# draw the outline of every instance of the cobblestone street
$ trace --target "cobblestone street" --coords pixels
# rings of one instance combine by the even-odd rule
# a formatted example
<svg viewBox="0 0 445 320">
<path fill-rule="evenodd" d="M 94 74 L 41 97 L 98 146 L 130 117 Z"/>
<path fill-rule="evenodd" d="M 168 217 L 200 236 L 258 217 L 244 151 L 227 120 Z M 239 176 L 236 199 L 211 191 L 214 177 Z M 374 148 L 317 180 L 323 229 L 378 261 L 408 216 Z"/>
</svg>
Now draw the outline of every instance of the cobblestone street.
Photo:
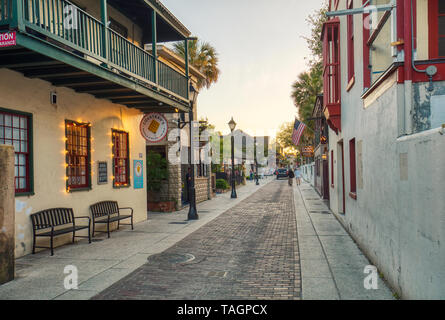
<svg viewBox="0 0 445 320">
<path fill-rule="evenodd" d="M 151 257 L 146 264 L 94 297 L 93 299 L 207 299 L 213 300 L 226 299 L 268 299 L 293 300 L 301 298 L 301 280 L 293 188 L 288 186 L 287 181 L 275 181 L 267 185 L 237 205 L 162 253 Z"/>
</svg>

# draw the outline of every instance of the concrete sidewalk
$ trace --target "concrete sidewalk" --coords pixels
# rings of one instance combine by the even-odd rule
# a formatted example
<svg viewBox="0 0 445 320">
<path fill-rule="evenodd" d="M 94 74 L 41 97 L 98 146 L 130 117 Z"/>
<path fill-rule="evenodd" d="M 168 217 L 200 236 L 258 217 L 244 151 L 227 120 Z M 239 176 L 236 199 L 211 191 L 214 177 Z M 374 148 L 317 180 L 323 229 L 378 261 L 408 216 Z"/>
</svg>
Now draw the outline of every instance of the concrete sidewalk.
<svg viewBox="0 0 445 320">
<path fill-rule="evenodd" d="M 254 182 L 248 182 L 246 186 L 237 189 L 238 199 L 230 199 L 230 193 L 218 195 L 214 199 L 197 205 L 200 220 L 187 222 L 188 207 L 177 213 L 149 214 L 149 220 L 135 225 L 135 230 L 131 231 L 128 227 L 123 227 L 120 231 L 112 232 L 110 240 L 103 235 L 91 244 L 84 240 L 72 245 L 66 245 L 55 249 L 55 255 L 51 257 L 49 251 L 45 250 L 34 255 L 29 255 L 16 260 L 16 280 L 0 286 L 0 299 L 37 300 L 49 300 L 53 299 L 70 300 L 82 300 L 89 299 L 129 274 L 147 262 L 147 258 L 154 254 L 161 253 L 242 201 L 265 185 L 274 180 L 270 178 L 261 181 L 261 186 L 256 186 Z M 67 275 L 63 271 L 67 265 L 76 266 L 78 270 L 79 282 L 78 290 L 71 290 L 67 291 L 64 287 L 64 280 Z"/>
<path fill-rule="evenodd" d="M 294 196 L 302 274 L 302 300 L 350 300 L 354 299 L 363 300 L 379 300 L 394 299 L 392 293 L 383 280 L 378 278 L 378 290 L 365 290 L 364 285 L 364 278 L 369 275 L 364 273 L 365 267 L 371 264 L 329 209 L 326 202 L 322 200 L 313 188 L 307 183 L 303 182 L 300 186 L 294 186 Z"/>
</svg>

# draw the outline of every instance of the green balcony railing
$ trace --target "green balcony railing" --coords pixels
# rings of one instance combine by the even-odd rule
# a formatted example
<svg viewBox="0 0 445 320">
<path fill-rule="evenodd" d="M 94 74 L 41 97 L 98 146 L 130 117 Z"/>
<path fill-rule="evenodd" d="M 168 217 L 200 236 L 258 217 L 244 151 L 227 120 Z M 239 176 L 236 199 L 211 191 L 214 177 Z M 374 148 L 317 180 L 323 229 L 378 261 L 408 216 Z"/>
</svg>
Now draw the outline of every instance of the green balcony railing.
<svg viewBox="0 0 445 320">
<path fill-rule="evenodd" d="M 17 0 L 23 2 L 24 18 L 26 26 L 55 40 L 57 40 L 73 49 L 94 57 L 100 60 L 104 60 L 104 48 L 103 44 L 104 28 L 103 23 L 75 6 L 68 1 L 62 0 Z"/>
<path fill-rule="evenodd" d="M 163 87 L 172 92 L 176 93 L 181 96 L 185 98 L 187 97 L 187 89 L 188 87 L 187 82 L 187 78 L 183 75 L 177 72 L 164 63 L 158 60 L 158 81 L 159 85 Z"/>
<path fill-rule="evenodd" d="M 89 56 L 134 78 L 156 84 L 165 89 L 183 98 L 187 98 L 187 78 L 183 75 L 162 62 L 156 60 L 150 53 L 135 45 L 114 31 L 105 27 L 103 23 L 66 0 L 0 0 L 0 26 L 14 23 L 20 25 L 20 21 L 28 29 L 25 31 L 35 36 L 40 35 L 46 36 L 55 45 L 61 45 L 64 49 L 80 55 Z M 13 12 L 18 12 L 18 18 L 13 16 Z M 155 65 L 157 65 L 157 80 L 155 74 Z"/>
<path fill-rule="evenodd" d="M 0 24 L 9 24 L 11 20 L 12 14 L 12 3 L 11 5 L 12 0 L 0 0 Z"/>
<path fill-rule="evenodd" d="M 144 50 L 129 41 L 117 33 L 112 30 L 108 29 L 109 49 L 109 60 L 112 64 L 128 71 L 132 74 L 137 76 L 143 80 L 145 79 L 155 83 L 154 65 L 155 61 L 154 57 Z"/>
</svg>

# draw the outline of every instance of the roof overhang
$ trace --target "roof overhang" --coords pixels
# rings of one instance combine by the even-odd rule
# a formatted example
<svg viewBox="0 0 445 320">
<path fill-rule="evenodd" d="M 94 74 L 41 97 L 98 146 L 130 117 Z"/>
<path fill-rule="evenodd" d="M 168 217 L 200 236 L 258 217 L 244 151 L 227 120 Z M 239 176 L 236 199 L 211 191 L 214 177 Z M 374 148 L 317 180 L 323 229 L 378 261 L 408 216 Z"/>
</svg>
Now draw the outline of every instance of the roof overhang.
<svg viewBox="0 0 445 320">
<path fill-rule="evenodd" d="M 108 4 L 114 7 L 123 13 L 142 28 L 146 35 L 145 43 L 151 43 L 152 23 L 152 17 L 151 13 L 155 11 L 157 16 L 156 23 L 157 38 L 158 42 L 168 42 L 185 40 L 186 38 L 190 37 L 191 33 L 159 0 L 134 0 L 130 1 L 126 0 L 108 0 Z"/>
</svg>

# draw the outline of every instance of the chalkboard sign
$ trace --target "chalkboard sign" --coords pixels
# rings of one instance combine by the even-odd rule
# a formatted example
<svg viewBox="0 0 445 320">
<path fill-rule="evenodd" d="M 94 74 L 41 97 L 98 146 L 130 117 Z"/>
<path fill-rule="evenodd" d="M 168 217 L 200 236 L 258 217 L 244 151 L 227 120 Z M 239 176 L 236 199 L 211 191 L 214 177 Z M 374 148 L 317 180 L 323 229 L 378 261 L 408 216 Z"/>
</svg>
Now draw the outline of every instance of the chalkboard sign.
<svg viewBox="0 0 445 320">
<path fill-rule="evenodd" d="M 108 177 L 107 162 L 98 162 L 98 183 L 99 185 L 108 183 Z"/>
</svg>

